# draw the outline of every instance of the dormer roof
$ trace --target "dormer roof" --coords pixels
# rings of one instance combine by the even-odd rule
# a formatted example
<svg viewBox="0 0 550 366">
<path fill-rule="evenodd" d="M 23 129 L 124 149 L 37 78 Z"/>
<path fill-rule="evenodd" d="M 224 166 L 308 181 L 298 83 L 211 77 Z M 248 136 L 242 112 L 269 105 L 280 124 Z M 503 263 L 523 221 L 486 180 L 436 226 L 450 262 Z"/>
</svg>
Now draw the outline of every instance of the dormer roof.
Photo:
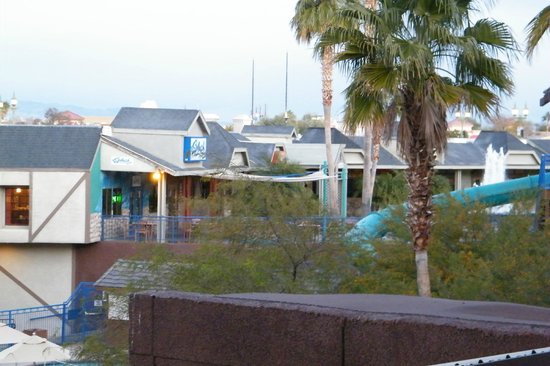
<svg viewBox="0 0 550 366">
<path fill-rule="evenodd" d="M 184 132 L 189 130 L 196 120 L 205 130 L 208 135 L 209 131 L 203 116 L 199 110 L 189 109 L 144 108 L 122 107 L 116 116 L 111 125 L 114 129 L 128 129 L 151 130 L 179 131 Z"/>
</svg>

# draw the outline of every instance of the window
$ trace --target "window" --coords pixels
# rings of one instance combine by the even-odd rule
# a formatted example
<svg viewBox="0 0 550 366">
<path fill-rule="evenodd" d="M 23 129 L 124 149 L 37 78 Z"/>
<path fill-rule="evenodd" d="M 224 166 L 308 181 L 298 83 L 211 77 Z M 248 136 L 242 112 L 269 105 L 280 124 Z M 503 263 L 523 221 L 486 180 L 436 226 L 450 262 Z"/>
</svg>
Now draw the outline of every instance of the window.
<svg viewBox="0 0 550 366">
<path fill-rule="evenodd" d="M 103 188 L 102 211 L 102 215 L 122 215 L 122 188 Z"/>
<path fill-rule="evenodd" d="M 29 226 L 29 187 L 4 187 L 5 197 L 5 225 L 22 226 Z"/>
</svg>

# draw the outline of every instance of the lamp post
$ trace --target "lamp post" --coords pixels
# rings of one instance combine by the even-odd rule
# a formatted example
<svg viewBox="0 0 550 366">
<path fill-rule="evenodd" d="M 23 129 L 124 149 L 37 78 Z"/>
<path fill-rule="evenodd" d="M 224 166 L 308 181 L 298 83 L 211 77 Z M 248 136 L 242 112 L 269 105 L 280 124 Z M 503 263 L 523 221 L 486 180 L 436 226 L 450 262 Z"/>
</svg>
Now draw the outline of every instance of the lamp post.
<svg viewBox="0 0 550 366">
<path fill-rule="evenodd" d="M 518 122 L 522 122 L 526 119 L 529 114 L 529 111 L 526 104 L 521 112 L 521 115 L 519 109 L 518 109 L 515 104 L 511 111 L 513 116 Z M 524 130 L 523 126 L 518 126 L 516 131 L 517 133 L 520 137 L 524 137 Z"/>
<path fill-rule="evenodd" d="M 14 93 L 11 100 L 10 101 L 10 109 L 12 113 L 12 123 L 15 123 L 15 112 L 17 108 L 18 102 L 18 101 L 16 98 L 15 93 Z"/>
<path fill-rule="evenodd" d="M 461 133 L 462 137 L 466 137 L 465 134 L 464 127 L 464 123 L 465 119 L 470 118 L 471 118 L 471 113 L 467 111 L 463 111 L 461 108 L 461 110 L 455 113 L 455 117 L 460 120 L 461 124 Z"/>
</svg>

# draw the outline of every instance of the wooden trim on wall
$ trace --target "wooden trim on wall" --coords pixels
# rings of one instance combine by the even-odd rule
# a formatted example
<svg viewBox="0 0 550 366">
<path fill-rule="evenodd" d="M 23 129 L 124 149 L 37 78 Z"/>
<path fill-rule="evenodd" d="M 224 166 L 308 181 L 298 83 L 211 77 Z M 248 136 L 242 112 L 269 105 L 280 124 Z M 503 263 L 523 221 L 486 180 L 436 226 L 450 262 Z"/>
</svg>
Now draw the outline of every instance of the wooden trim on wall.
<svg viewBox="0 0 550 366">
<path fill-rule="evenodd" d="M 41 304 L 47 307 L 54 314 L 59 316 L 59 312 L 58 312 L 50 306 L 50 304 L 37 294 L 33 291 L 21 281 L 14 275 L 1 265 L 0 266 L 0 272 L 2 272 L 18 286 Z"/>
<path fill-rule="evenodd" d="M 43 229 L 66 202 L 79 187 L 86 179 L 86 174 L 84 173 L 81 177 L 73 186 L 69 191 L 52 211 L 46 218 L 42 224 L 36 229 L 36 231 L 31 234 L 30 242 L 32 242 Z"/>
</svg>

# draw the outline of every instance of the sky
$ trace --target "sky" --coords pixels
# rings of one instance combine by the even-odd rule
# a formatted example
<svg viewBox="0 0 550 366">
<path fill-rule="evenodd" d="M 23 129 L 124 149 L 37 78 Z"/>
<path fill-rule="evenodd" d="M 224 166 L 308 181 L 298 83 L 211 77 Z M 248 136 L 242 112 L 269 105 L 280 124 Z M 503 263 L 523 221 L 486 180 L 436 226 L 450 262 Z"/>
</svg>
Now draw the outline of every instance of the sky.
<svg viewBox="0 0 550 366">
<path fill-rule="evenodd" d="M 301 117 L 304 113 L 322 114 L 320 63 L 314 59 L 311 46 L 297 43 L 289 24 L 294 12 L 296 0 L 204 0 L 200 1 L 180 0 L 16 0 L 0 0 L 0 97 L 5 101 L 15 93 L 21 104 L 30 101 L 116 110 L 126 106 L 139 106 L 145 101 L 155 101 L 160 108 L 191 108 L 218 115 L 223 123 L 240 114 L 250 114 L 252 107 L 252 63 L 254 59 L 254 110 L 272 116 L 285 111 L 285 56 L 288 52 L 288 108 Z M 502 100 L 503 114 L 509 113 L 515 104 L 520 110 L 527 106 L 530 120 L 538 123 L 550 107 L 538 107 L 542 92 L 550 86 L 550 38 L 546 37 L 530 64 L 522 55 L 513 65 L 516 88 L 515 96 Z M 495 5 L 482 14 L 505 22 L 511 27 L 518 41 L 523 45 L 525 25 L 548 3 L 538 0 L 497 0 Z M 335 69 L 333 116 L 338 119 L 344 108 L 343 90 L 349 79 Z"/>
</svg>

